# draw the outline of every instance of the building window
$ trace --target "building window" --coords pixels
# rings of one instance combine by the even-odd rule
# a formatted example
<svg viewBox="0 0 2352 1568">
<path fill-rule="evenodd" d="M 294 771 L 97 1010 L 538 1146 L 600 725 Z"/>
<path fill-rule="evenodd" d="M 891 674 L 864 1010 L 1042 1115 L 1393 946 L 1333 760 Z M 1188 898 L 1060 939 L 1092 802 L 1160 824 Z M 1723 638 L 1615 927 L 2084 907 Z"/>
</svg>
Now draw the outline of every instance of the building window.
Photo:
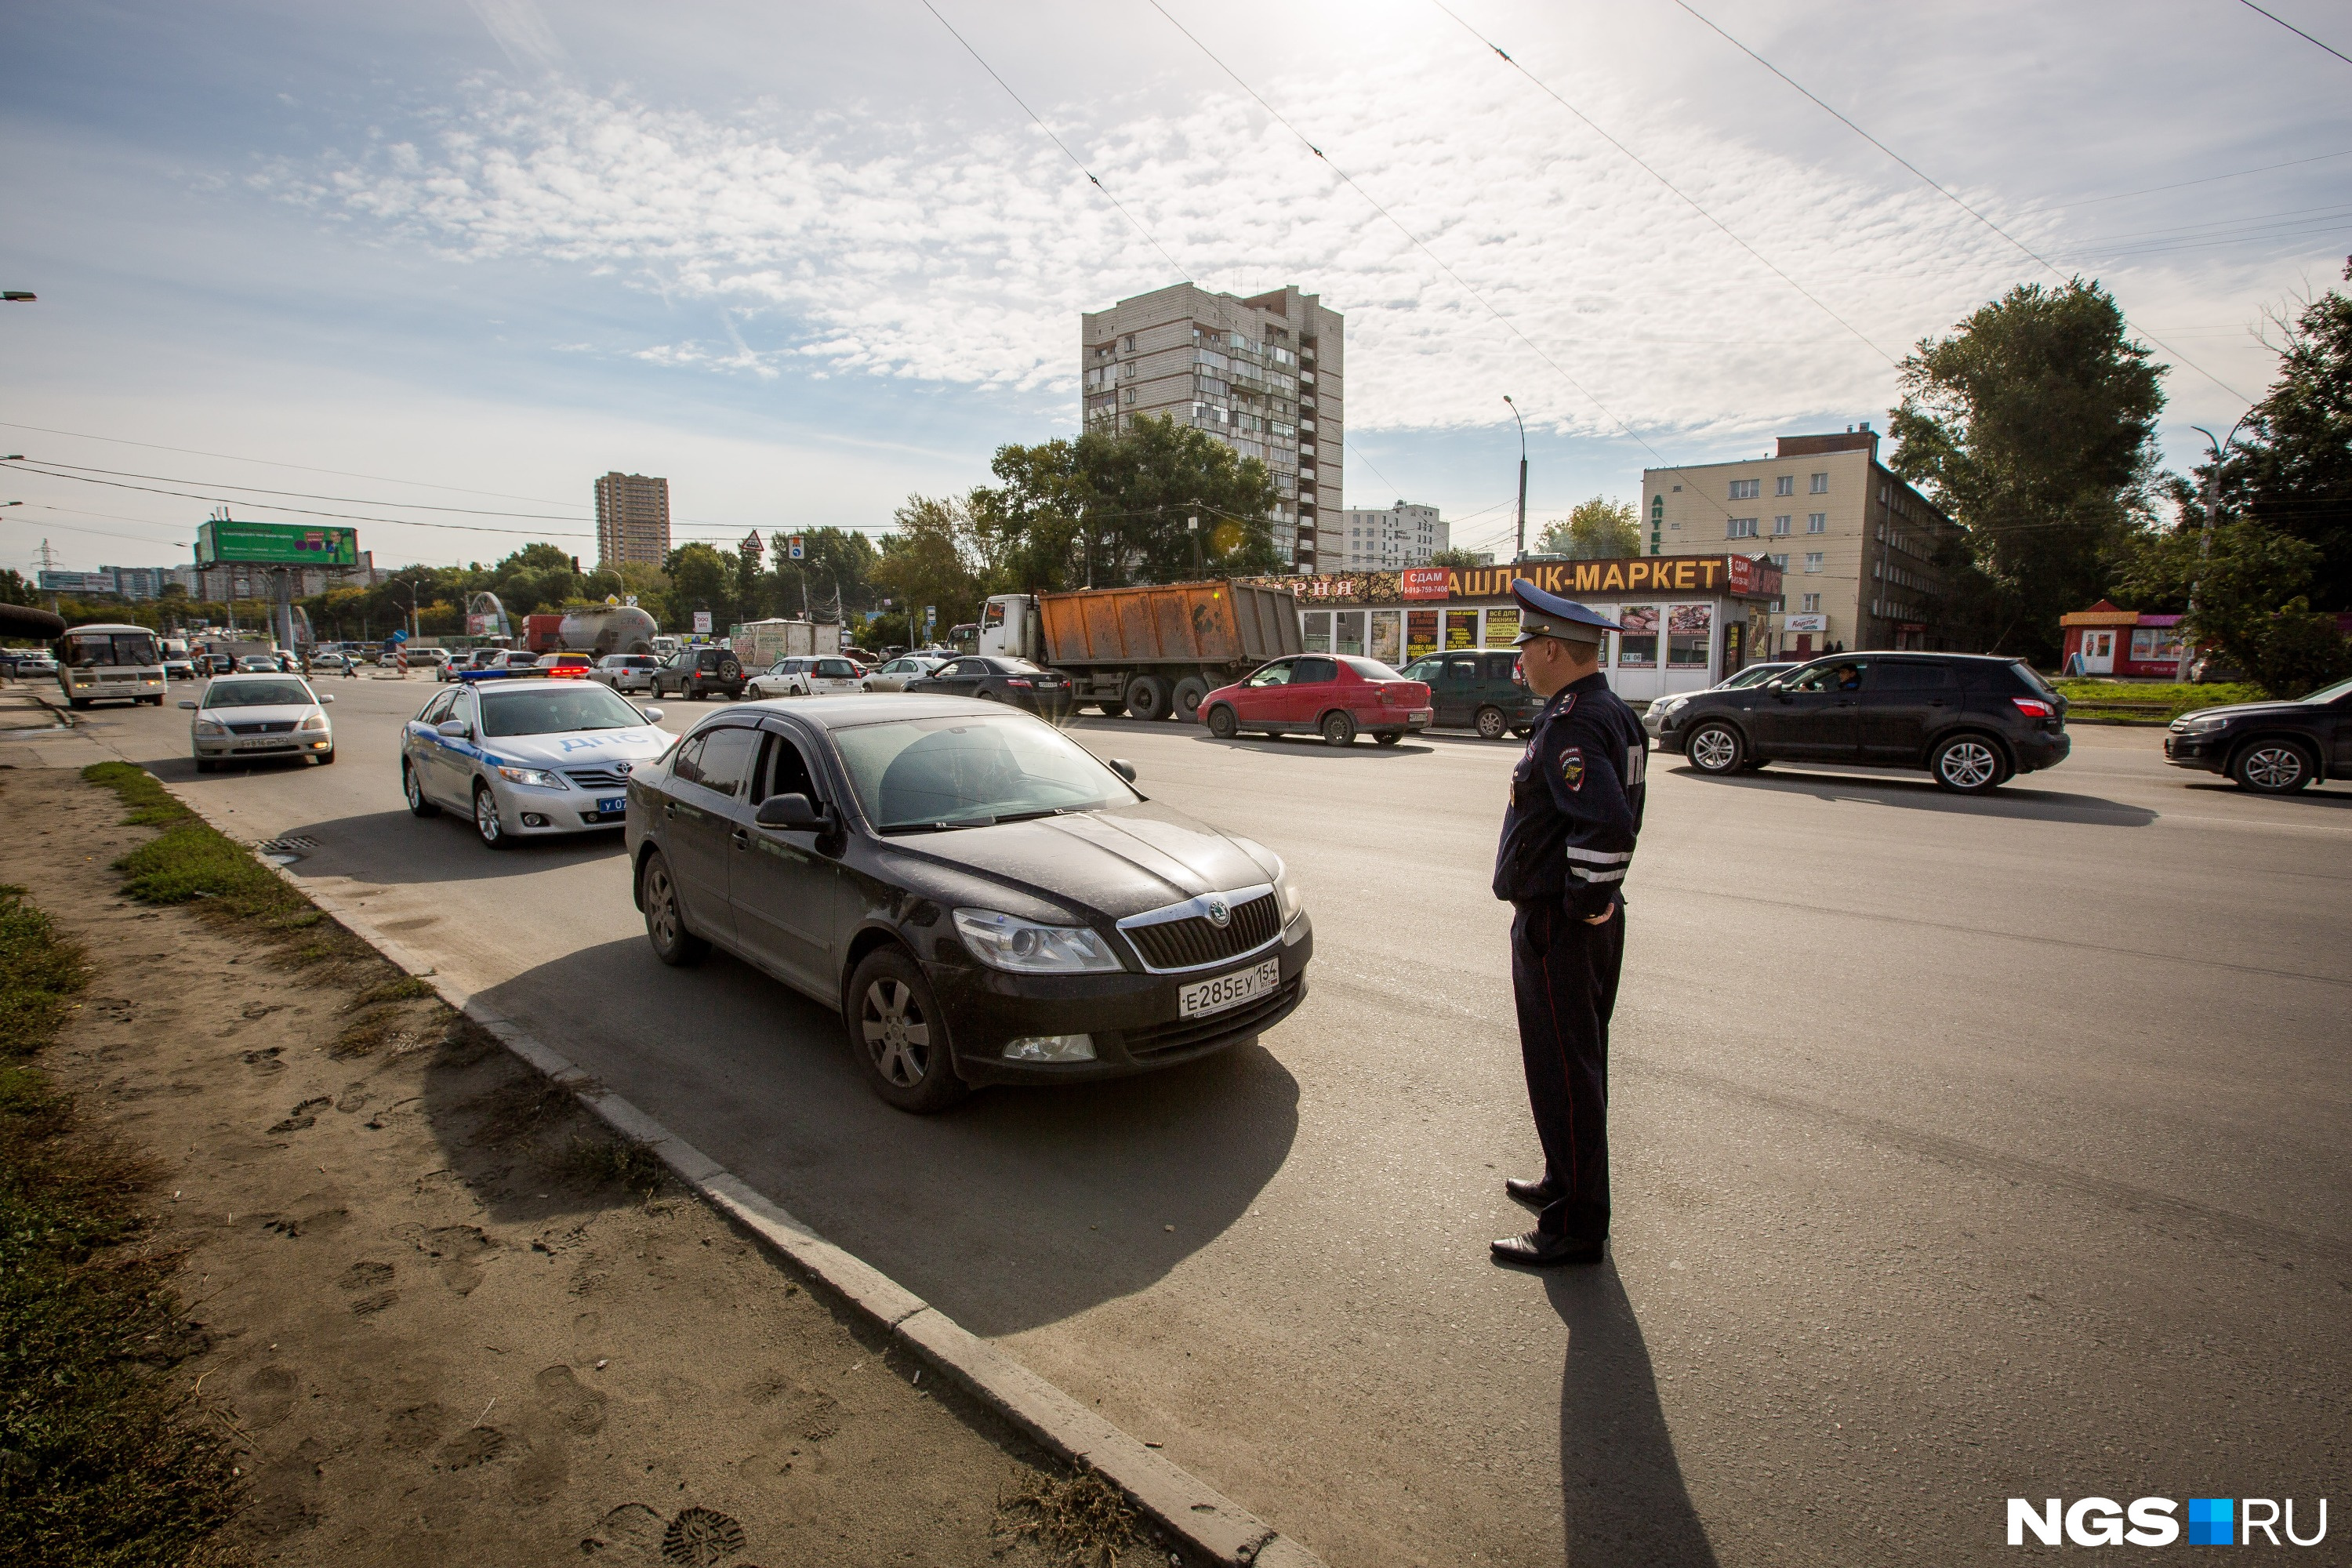
<svg viewBox="0 0 2352 1568">
<path fill-rule="evenodd" d="M 1122 341 L 1121 346 L 1124 352 L 1131 353 L 1135 352 L 1136 342 L 1135 337 L 1131 334 L 1125 337 Z"/>
<path fill-rule="evenodd" d="M 1810 593 L 1800 595 L 1801 613 L 1811 614 L 1820 612 L 1822 595 L 1817 593 Z"/>
<path fill-rule="evenodd" d="M 1788 567 L 1789 557 L 1785 553 L 1769 555 L 1766 557 L 1771 565 L 1785 573 Z"/>
<path fill-rule="evenodd" d="M 1810 477 L 1810 494 L 1828 494 L 1830 475 L 1826 472 L 1814 472 Z"/>
<path fill-rule="evenodd" d="M 1757 536 L 1759 520 L 1754 518 L 1735 518 L 1727 520 L 1726 538 L 1751 538 Z"/>
<path fill-rule="evenodd" d="M 1130 405 L 1136 401 L 1136 390 L 1129 387 L 1124 394 L 1124 401 Z"/>
<path fill-rule="evenodd" d="M 1791 496 L 1794 492 L 1794 475 L 1781 475 L 1775 478 L 1775 496 Z"/>
<path fill-rule="evenodd" d="M 1812 552 L 1805 553 L 1803 570 L 1809 574 L 1818 574 L 1823 570 L 1823 552 Z"/>
<path fill-rule="evenodd" d="M 1776 515 L 1773 521 L 1772 533 L 1777 536 L 1787 536 L 1791 531 L 1791 516 L 1788 514 Z"/>
<path fill-rule="evenodd" d="M 1808 513 L 1806 530 L 1807 533 L 1822 533 L 1826 531 L 1826 514 L 1822 512 Z"/>
<path fill-rule="evenodd" d="M 1760 479 L 1731 479 L 1729 487 L 1729 499 L 1737 500 L 1759 498 L 1760 491 Z"/>
</svg>

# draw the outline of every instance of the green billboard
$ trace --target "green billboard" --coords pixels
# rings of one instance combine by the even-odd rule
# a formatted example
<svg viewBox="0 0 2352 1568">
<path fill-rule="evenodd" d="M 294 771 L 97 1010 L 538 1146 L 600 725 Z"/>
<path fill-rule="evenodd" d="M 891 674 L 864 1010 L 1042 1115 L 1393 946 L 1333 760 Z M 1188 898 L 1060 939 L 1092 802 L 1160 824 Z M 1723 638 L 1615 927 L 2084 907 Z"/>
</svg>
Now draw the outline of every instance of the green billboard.
<svg viewBox="0 0 2352 1568">
<path fill-rule="evenodd" d="M 359 565 L 355 529 L 344 527 L 214 520 L 200 524 L 194 556 L 198 564 L 250 563 L 332 567 Z"/>
</svg>

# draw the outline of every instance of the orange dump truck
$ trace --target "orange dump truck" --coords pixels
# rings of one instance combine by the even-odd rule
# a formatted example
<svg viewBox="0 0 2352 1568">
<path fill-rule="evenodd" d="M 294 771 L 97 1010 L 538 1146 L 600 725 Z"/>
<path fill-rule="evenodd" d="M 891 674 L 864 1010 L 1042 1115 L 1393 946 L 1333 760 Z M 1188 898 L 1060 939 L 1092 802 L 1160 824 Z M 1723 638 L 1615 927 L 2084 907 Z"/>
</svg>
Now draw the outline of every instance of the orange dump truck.
<svg viewBox="0 0 2352 1568">
<path fill-rule="evenodd" d="M 1271 659 L 1303 651 L 1296 595 L 1286 590 L 1212 581 L 1179 584 L 991 596 L 982 611 L 978 653 L 1029 658 L 1070 678 L 1076 703 L 1097 705 L 1108 715 L 1192 720 L 1205 694 Z"/>
</svg>

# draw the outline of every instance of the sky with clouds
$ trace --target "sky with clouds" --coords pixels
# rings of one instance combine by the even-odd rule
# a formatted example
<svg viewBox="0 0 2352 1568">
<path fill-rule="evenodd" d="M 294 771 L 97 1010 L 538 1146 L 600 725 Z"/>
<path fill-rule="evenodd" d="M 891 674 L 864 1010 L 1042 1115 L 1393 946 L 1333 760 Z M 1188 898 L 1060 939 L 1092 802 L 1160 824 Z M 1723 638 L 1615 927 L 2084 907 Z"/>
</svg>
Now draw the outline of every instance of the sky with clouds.
<svg viewBox="0 0 2352 1568">
<path fill-rule="evenodd" d="M 1767 449 L 1774 434 L 1885 418 L 1902 353 L 2012 285 L 2075 271 L 2105 281 L 2171 371 L 2165 445 L 2177 466 L 2269 381 L 2263 316 L 2335 281 L 2352 246 L 2352 67 L 2236 1 L 1801 6 L 1777 0 L 1391 0 L 1266 5 L 1227 0 L 878 0 L 858 7 L 646 6 L 600 0 L 431 0 L 369 9 L 249 0 L 198 7 L 18 0 L 0 49 L 1 283 L 41 299 L 0 309 L 0 448 L 139 489 L 14 473 L 1 483 L 0 563 L 26 569 L 46 536 L 63 567 L 175 563 L 215 498 L 250 517 L 352 512 L 379 563 L 488 559 L 537 537 L 593 555 L 590 481 L 609 468 L 668 475 L 684 537 L 828 524 L 878 528 L 910 491 L 950 492 L 982 479 L 993 447 L 1076 429 L 1078 313 L 1182 278 L 1244 294 L 1295 282 L 1348 318 L 1349 504 L 1435 503 L 1470 543 L 1507 542 L 1518 442 L 1503 394 L 1527 412 L 1537 521 L 1596 491 L 1631 497 L 1644 464 L 1717 460 Z M 2352 26 L 2340 4 L 2266 0 L 2267 9 L 2352 54 Z M 1723 37 L 1729 34 L 1952 193 L 1941 195 Z"/>
</svg>

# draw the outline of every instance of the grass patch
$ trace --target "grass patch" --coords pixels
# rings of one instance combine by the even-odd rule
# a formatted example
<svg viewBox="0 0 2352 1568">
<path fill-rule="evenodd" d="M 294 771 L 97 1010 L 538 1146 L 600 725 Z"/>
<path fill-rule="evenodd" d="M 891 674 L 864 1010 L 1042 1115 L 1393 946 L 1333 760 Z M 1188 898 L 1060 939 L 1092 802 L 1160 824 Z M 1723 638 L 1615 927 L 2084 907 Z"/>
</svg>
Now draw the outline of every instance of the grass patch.
<svg viewBox="0 0 2352 1568">
<path fill-rule="evenodd" d="M 2198 685 L 2185 683 L 2125 682 L 2076 678 L 2057 679 L 2051 682 L 2068 700 L 2070 717 L 2108 717 L 2163 723 L 2196 709 L 2267 700 L 2260 689 L 2251 685 L 2222 683 Z M 2160 710 L 2137 710 L 2147 704 L 2160 704 Z"/>
<path fill-rule="evenodd" d="M 432 999 L 438 995 L 428 980 L 412 974 L 374 987 L 357 997 L 350 1005 L 352 1010 L 415 999 Z"/>
<path fill-rule="evenodd" d="M 125 875 L 124 892 L 143 902 L 172 905 L 208 900 L 218 912 L 259 921 L 276 930 L 292 930 L 318 923 L 320 911 L 243 847 L 221 834 L 173 797 L 149 773 L 125 763 L 102 763 L 83 769 L 85 780 L 114 790 L 129 808 L 128 824 L 162 827 L 162 834 L 114 862 Z M 307 948 L 295 956 L 302 963 L 348 955 L 341 944 L 320 944 L 316 952 Z"/>
<path fill-rule="evenodd" d="M 133 1158 L 79 1134 L 71 1104 L 30 1061 L 60 1027 L 88 976 L 79 953 L 16 888 L 0 888 L 0 1531 L 11 1564 L 146 1568 L 219 1560 L 211 1541 L 239 1503 L 230 1449 L 171 1370 L 197 1346 L 168 1283 L 172 1261 L 131 1250 L 143 1227 L 138 1207 L 147 1174 Z"/>
<path fill-rule="evenodd" d="M 998 1503 L 994 1526 L 1001 1537 L 1033 1541 L 1051 1561 L 1075 1568 L 1112 1568 L 1131 1557 L 1156 1560 L 1159 1555 L 1141 1540 L 1139 1517 L 1118 1491 L 1092 1471 L 1065 1480 L 1041 1473 Z"/>
</svg>

